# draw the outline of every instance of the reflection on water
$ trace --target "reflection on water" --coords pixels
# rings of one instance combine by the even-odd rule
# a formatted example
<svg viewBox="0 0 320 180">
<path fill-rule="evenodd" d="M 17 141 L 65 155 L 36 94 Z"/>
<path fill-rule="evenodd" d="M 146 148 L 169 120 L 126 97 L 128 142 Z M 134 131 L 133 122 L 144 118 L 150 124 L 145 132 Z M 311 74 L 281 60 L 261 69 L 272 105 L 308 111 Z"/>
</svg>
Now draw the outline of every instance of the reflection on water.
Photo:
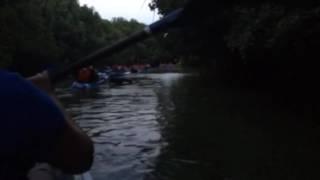
<svg viewBox="0 0 320 180">
<path fill-rule="evenodd" d="M 200 77 L 180 74 L 151 74 L 137 76 L 134 84 L 122 86 L 108 87 L 107 85 L 96 91 L 84 93 L 71 93 L 61 88 L 59 94 L 68 109 L 82 128 L 90 135 L 95 143 L 96 156 L 92 172 L 94 179 L 101 180 L 196 180 L 238 180 L 311 179 L 318 176 L 319 162 L 318 128 L 309 126 L 307 122 L 313 116 L 288 109 L 279 104 L 270 96 L 242 90 L 222 88 L 207 80 L 203 81 Z"/>
</svg>

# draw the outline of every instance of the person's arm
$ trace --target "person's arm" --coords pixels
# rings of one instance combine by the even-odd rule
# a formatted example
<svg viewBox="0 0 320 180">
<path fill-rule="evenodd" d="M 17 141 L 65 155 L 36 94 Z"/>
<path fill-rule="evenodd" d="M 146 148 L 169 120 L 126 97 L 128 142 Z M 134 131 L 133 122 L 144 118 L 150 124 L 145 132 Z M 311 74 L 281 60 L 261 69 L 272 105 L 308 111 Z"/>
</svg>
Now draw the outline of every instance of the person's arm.
<svg viewBox="0 0 320 180">
<path fill-rule="evenodd" d="M 66 121 L 66 125 L 62 132 L 61 136 L 57 140 L 55 143 L 52 155 L 49 159 L 49 163 L 65 172 L 65 173 L 76 174 L 84 172 L 90 169 L 93 161 L 93 157 L 94 151 L 93 143 L 89 137 L 74 123 L 70 117 L 65 111 L 61 104 L 54 94 L 52 90 L 51 85 L 47 73 L 41 73 L 29 78 L 35 85 L 48 94 L 55 103 L 63 113 Z"/>
<path fill-rule="evenodd" d="M 93 158 L 94 150 L 93 143 L 89 137 L 75 124 L 69 116 L 65 112 L 65 118 L 67 122 L 67 125 L 64 130 L 60 138 L 58 139 L 54 153 L 50 162 L 54 166 L 58 167 L 65 172 L 75 174 L 84 172 L 89 170 L 93 162 Z M 55 99 L 56 103 L 60 104 L 58 100 L 54 96 L 51 98 Z M 61 110 L 63 110 L 62 106 L 58 104 Z"/>
</svg>

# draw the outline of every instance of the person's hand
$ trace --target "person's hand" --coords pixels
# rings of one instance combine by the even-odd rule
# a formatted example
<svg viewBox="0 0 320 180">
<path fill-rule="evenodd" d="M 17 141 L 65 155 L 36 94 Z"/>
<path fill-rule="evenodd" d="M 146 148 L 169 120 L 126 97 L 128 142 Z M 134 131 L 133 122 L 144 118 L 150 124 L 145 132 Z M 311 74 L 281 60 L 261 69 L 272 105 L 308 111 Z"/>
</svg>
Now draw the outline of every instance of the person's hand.
<svg viewBox="0 0 320 180">
<path fill-rule="evenodd" d="M 49 78 L 48 73 L 47 71 L 43 71 L 42 73 L 39 73 L 35 75 L 28 78 L 28 80 L 29 80 L 35 85 L 42 90 L 49 94 L 53 94 L 53 89 Z"/>
</svg>

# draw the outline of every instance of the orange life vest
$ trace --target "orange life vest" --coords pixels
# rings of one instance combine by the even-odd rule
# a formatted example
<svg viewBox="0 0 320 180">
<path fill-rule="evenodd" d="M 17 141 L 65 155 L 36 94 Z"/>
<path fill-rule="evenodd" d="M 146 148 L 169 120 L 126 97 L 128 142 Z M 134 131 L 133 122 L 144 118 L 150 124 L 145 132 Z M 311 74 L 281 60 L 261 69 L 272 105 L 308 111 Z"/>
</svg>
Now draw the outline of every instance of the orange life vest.
<svg viewBox="0 0 320 180">
<path fill-rule="evenodd" d="M 91 75 L 91 71 L 87 68 L 84 68 L 80 69 L 80 70 L 78 74 L 78 81 L 80 82 L 84 82 L 86 83 L 90 81 Z"/>
</svg>

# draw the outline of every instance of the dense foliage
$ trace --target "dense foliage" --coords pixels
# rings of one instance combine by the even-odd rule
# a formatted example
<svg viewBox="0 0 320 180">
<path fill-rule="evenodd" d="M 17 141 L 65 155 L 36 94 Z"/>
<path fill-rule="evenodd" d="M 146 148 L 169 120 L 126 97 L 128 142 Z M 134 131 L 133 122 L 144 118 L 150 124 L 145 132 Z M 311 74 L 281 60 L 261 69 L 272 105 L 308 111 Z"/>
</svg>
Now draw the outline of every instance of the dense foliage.
<svg viewBox="0 0 320 180">
<path fill-rule="evenodd" d="M 144 24 L 140 23 L 135 20 L 128 20 L 121 18 L 115 18 L 111 20 L 103 20 L 94 9 L 86 6 L 80 6 L 77 0 L 30 0 L 26 1 L 18 0 L 0 0 L 0 66 L 4 68 L 10 68 L 23 74 L 29 75 L 47 67 L 60 66 L 78 59 L 99 48 L 110 44 L 130 34 L 143 28 Z M 157 61 L 168 58 L 169 55 L 163 45 L 158 43 L 160 37 L 156 37 L 140 43 L 124 52 L 105 61 L 107 63 L 137 63 Z"/>
<path fill-rule="evenodd" d="M 201 64 L 209 64 L 216 77 L 220 77 L 224 83 L 246 85 L 258 87 L 264 90 L 271 88 L 274 91 L 282 91 L 289 94 L 291 93 L 295 94 L 315 91 L 317 86 L 314 82 L 318 80 L 319 74 L 317 69 L 318 65 L 317 60 L 319 57 L 318 48 L 320 44 L 319 30 L 320 8 L 319 2 L 310 0 L 294 2 L 283 0 L 264 0 L 260 1 L 246 0 L 237 1 L 229 0 L 225 1 L 219 0 L 209 1 L 201 0 L 199 1 L 190 1 L 187 7 L 184 32 L 181 39 L 183 46 L 174 46 L 180 49 L 187 49 L 193 56 L 200 57 L 201 61 L 196 60 Z M 149 5 L 153 8 L 158 8 L 161 13 L 165 14 L 176 8 L 185 4 L 187 0 L 155 0 Z"/>
<path fill-rule="evenodd" d="M 220 0 L 210 1 L 201 0 L 197 1 L 177 0 L 153 0 L 149 7 L 159 9 L 160 14 L 164 15 L 176 8 L 187 4 L 186 13 L 181 24 L 183 28 L 174 28 L 166 34 L 161 34 L 138 44 L 113 57 L 109 57 L 106 63 L 155 63 L 164 61 L 181 60 L 186 64 L 194 66 L 199 65 L 207 67 L 218 77 L 231 84 L 245 84 L 258 87 L 269 88 L 287 87 L 291 88 L 316 89 L 311 86 L 318 76 L 317 69 L 317 63 L 320 27 L 318 23 L 320 18 L 320 4 L 316 1 L 305 1 L 295 2 L 268 0 L 256 1 L 250 0 L 234 1 L 230 0 L 224 1 Z M 104 20 L 92 8 L 85 6 L 81 7 L 76 0 L 30 0 L 26 1 L 18 0 L 0 0 L 0 67 L 8 67 L 26 74 L 37 71 L 45 66 L 57 66 L 69 63 L 103 46 L 108 45 L 138 30 L 142 29 L 144 25 L 134 20 L 128 20 L 121 18 L 116 18 L 112 20 Z"/>
</svg>

